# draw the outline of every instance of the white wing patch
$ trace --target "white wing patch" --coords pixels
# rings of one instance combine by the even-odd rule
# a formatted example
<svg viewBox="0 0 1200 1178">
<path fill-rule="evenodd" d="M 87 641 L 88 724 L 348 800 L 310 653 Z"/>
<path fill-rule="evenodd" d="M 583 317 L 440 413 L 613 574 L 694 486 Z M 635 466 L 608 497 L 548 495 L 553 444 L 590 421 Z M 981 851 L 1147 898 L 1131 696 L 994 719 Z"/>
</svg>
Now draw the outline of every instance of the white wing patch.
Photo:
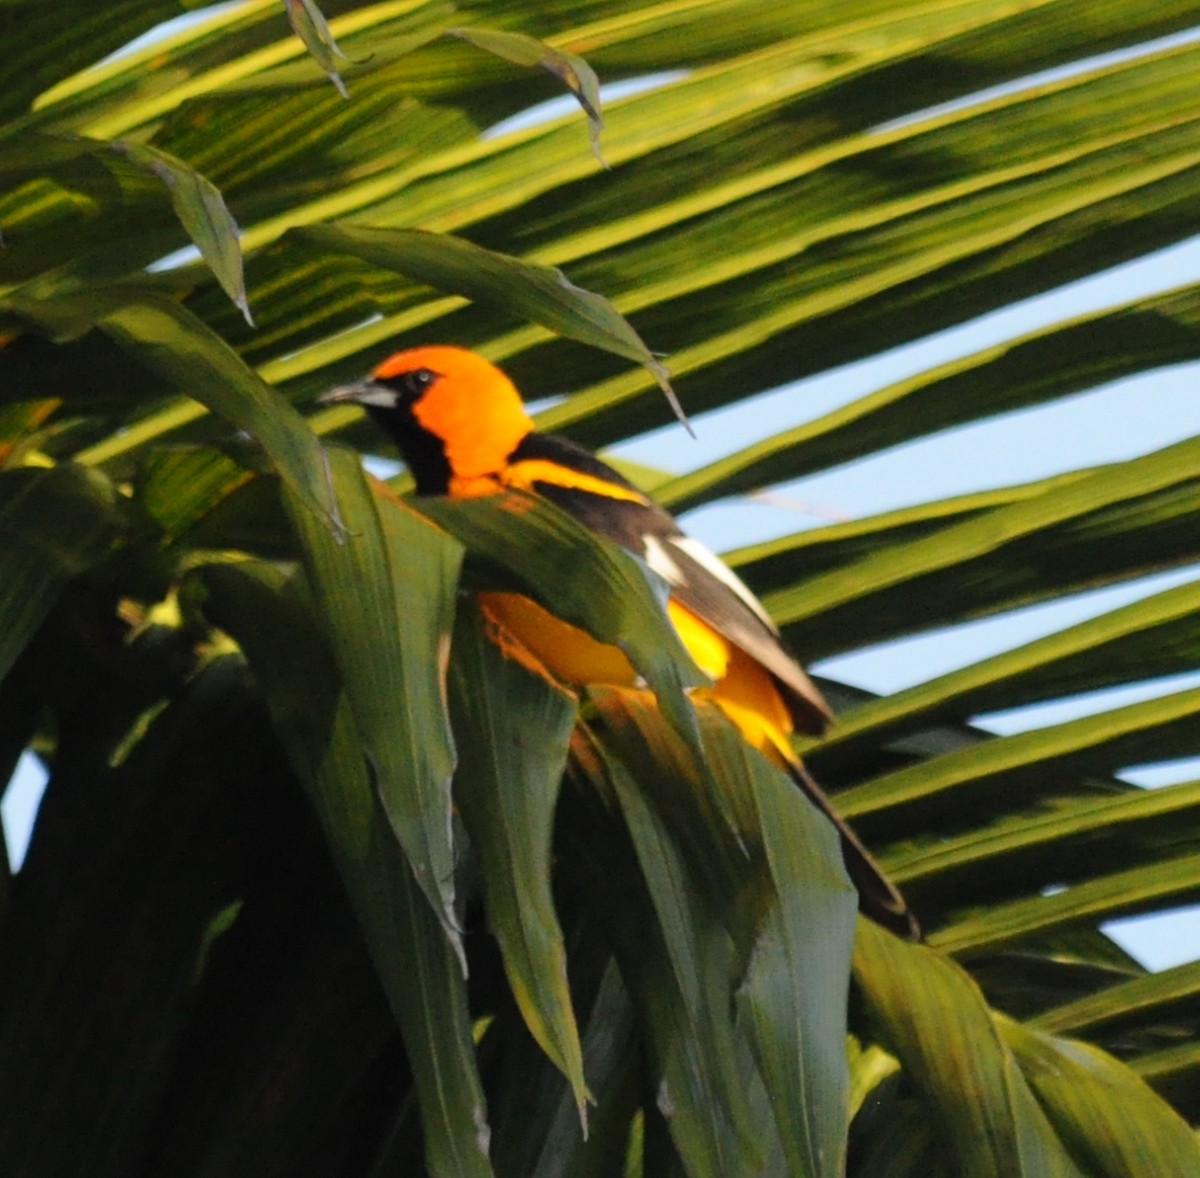
<svg viewBox="0 0 1200 1178">
<path fill-rule="evenodd" d="M 643 555 L 649 567 L 671 585 L 682 586 L 686 583 L 686 577 L 657 536 L 647 533 L 642 536 Z"/>
<path fill-rule="evenodd" d="M 725 563 L 701 542 L 690 536 L 682 535 L 669 538 L 667 544 L 680 550 L 734 592 L 738 597 L 772 633 L 778 634 L 776 626 L 752 592 Z M 660 543 L 654 537 L 646 536 L 644 540 L 647 556 L 647 563 L 673 584 L 682 584 L 684 580 L 678 568 Z M 675 580 L 655 564 L 650 545 L 652 539 L 666 561 L 675 571 Z"/>
</svg>

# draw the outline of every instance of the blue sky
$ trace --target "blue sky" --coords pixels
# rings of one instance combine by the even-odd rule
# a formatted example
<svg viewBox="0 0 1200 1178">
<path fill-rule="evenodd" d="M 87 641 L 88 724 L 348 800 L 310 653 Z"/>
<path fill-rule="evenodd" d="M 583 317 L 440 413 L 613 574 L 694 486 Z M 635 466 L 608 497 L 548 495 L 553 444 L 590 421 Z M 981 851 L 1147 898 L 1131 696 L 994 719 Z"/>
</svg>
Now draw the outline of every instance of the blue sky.
<svg viewBox="0 0 1200 1178">
<path fill-rule="evenodd" d="M 1068 469 L 1140 455 L 1194 434 L 1200 417 L 1200 364 L 1173 367 L 899 447 L 775 489 L 770 502 L 742 500 L 701 509 L 686 516 L 687 527 L 719 551 L 834 520 L 850 519 L 946 496 L 1040 478 Z M 694 441 L 677 425 L 647 434 L 621 447 L 618 453 L 654 466 L 680 471 L 691 469 L 785 427 L 817 417 L 864 394 L 925 369 L 1051 323 L 1200 279 L 1200 238 L 1015 305 L 907 346 L 765 394 L 749 404 L 696 417 Z M 1200 578 L 1200 569 L 1189 569 L 906 640 L 823 661 L 813 666 L 818 673 L 876 691 L 892 691 L 1008 648 L 1183 580 Z M 1195 958 L 1200 941 L 1200 907 L 1184 914 L 1122 922 L 1111 931 L 1154 969 Z M 982 718 L 995 732 L 1018 732 L 1200 681 L 1200 674 Z M 3 815 L 12 857 L 19 863 L 41 787 L 41 773 L 26 761 L 4 798 Z M 1126 775 L 1141 785 L 1158 785 L 1200 776 L 1199 760 L 1131 770 Z M 571 110 L 572 100 L 563 98 L 492 129 L 493 135 Z M 676 74 L 605 87 L 606 99 L 663 82 Z M 1011 90 L 1091 65 L 1092 59 L 1065 70 L 1030 77 L 1005 88 Z M 1142 52 L 1200 36 L 1197 30 L 1142 46 Z M 992 96 L 990 91 L 964 99 L 960 105 Z M 192 13 L 168 25 L 201 18 Z"/>
</svg>

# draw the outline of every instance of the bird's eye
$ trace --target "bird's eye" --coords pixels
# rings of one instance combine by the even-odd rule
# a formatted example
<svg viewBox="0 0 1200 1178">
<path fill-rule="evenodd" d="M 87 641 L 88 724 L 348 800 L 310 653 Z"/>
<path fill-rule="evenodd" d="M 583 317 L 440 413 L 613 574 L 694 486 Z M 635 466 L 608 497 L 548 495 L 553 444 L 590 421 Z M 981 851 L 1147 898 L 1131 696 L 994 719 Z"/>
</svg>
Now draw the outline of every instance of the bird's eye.
<svg viewBox="0 0 1200 1178">
<path fill-rule="evenodd" d="M 405 374 L 402 379 L 406 389 L 412 396 L 419 396 L 436 380 L 436 374 L 427 368 L 419 368 Z"/>
</svg>

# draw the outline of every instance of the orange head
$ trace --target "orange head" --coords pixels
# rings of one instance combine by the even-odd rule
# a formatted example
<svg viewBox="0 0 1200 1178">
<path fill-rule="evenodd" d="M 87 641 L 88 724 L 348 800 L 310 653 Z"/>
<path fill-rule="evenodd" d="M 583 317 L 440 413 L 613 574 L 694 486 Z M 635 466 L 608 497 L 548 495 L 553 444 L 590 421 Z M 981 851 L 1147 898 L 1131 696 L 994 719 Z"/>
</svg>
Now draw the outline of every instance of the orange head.
<svg viewBox="0 0 1200 1178">
<path fill-rule="evenodd" d="M 363 405 L 399 446 L 422 494 L 447 493 L 453 480 L 464 482 L 496 473 L 534 425 L 510 379 L 487 360 L 467 350 L 451 346 L 426 346 L 395 353 L 379 364 L 364 381 L 332 390 L 320 399 L 325 403 L 352 401 Z"/>
</svg>

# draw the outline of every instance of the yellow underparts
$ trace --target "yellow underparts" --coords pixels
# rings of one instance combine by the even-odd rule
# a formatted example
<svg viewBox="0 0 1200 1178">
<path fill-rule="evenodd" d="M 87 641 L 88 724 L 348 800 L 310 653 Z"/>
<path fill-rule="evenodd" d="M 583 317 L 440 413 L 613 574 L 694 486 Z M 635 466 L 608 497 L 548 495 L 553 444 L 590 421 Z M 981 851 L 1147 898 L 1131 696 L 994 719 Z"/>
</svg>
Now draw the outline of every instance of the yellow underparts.
<svg viewBox="0 0 1200 1178">
<path fill-rule="evenodd" d="M 787 736 L 793 729 L 792 718 L 770 673 L 677 601 L 668 601 L 668 613 L 686 648 L 701 670 L 715 682 L 711 688 L 698 688 L 695 695 L 710 698 L 722 709 L 754 747 L 788 761 L 795 760 Z M 489 592 L 478 595 L 484 614 L 499 628 L 498 642 L 512 656 L 529 666 L 529 656 L 560 681 L 576 687 L 591 684 L 635 686 L 639 675 L 619 647 L 598 641 L 584 631 L 560 619 L 529 598 L 515 593 Z"/>
</svg>

